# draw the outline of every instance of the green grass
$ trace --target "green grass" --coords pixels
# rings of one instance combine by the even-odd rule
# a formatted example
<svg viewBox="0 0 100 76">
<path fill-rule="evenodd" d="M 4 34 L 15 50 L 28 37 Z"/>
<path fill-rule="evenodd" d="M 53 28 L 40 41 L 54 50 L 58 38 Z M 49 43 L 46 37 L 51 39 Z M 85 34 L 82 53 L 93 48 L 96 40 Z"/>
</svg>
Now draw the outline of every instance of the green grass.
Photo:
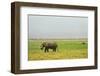
<svg viewBox="0 0 100 76">
<path fill-rule="evenodd" d="M 87 50 L 88 46 L 87 48 L 88 43 L 87 45 L 87 41 L 86 39 L 82 39 L 76 40 L 72 39 L 74 40 L 29 40 L 28 45 L 28 60 L 47 60 L 62 59 L 74 59 L 87 58 L 88 56 L 88 52 Z M 58 45 L 58 47 L 57 52 L 53 52 L 52 50 L 49 50 L 49 52 L 45 53 L 43 49 L 42 51 L 40 48 L 41 43 L 45 41 L 49 41 L 49 42 L 51 41 L 55 41 Z M 86 44 L 82 44 L 82 42 L 85 42 Z"/>
</svg>

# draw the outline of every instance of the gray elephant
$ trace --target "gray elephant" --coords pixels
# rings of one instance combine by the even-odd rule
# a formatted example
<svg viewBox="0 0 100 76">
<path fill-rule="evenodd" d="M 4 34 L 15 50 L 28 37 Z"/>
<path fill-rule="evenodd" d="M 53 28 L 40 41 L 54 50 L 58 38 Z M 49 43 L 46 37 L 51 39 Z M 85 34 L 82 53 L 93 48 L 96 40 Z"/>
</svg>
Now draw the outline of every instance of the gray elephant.
<svg viewBox="0 0 100 76">
<path fill-rule="evenodd" d="M 49 49 L 52 49 L 55 53 L 56 51 L 58 46 L 56 42 L 43 42 L 41 45 L 41 50 L 44 50 L 44 52 L 49 52 Z"/>
</svg>

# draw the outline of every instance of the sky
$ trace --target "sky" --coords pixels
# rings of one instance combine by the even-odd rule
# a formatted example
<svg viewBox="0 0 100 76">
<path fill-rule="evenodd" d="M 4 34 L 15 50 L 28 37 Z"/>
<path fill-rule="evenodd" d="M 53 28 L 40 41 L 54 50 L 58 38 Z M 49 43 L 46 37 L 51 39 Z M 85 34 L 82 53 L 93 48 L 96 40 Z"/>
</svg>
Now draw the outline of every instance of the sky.
<svg viewBox="0 0 100 76">
<path fill-rule="evenodd" d="M 53 16 L 37 15 L 28 15 L 28 35 L 29 37 L 27 38 L 32 39 L 68 39 L 79 38 L 77 39 L 82 38 L 87 38 L 88 36 L 88 17 L 76 17 L 72 16 L 74 17 L 68 16 Z"/>
</svg>

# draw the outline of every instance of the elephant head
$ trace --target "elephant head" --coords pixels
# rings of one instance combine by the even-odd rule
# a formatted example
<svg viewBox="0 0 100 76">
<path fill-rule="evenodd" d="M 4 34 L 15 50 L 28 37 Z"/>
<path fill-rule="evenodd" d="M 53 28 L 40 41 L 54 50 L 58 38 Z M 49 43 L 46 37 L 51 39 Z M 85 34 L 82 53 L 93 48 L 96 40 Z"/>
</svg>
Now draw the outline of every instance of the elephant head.
<svg viewBox="0 0 100 76">
<path fill-rule="evenodd" d="M 43 42 L 40 47 L 41 50 L 43 50 L 46 44 L 46 42 Z"/>
</svg>

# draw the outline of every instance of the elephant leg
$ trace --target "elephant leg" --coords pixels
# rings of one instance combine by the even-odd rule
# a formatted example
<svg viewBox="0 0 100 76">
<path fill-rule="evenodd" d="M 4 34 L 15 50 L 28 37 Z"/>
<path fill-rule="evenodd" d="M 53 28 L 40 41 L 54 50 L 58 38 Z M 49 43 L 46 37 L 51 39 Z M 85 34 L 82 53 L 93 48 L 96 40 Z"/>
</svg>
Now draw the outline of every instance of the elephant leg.
<svg viewBox="0 0 100 76">
<path fill-rule="evenodd" d="M 49 49 L 47 48 L 45 48 L 45 52 L 49 52 Z"/>
<path fill-rule="evenodd" d="M 56 52 L 56 48 L 54 48 L 53 51 Z"/>
<path fill-rule="evenodd" d="M 45 52 L 47 52 L 47 49 L 45 47 Z"/>
</svg>

